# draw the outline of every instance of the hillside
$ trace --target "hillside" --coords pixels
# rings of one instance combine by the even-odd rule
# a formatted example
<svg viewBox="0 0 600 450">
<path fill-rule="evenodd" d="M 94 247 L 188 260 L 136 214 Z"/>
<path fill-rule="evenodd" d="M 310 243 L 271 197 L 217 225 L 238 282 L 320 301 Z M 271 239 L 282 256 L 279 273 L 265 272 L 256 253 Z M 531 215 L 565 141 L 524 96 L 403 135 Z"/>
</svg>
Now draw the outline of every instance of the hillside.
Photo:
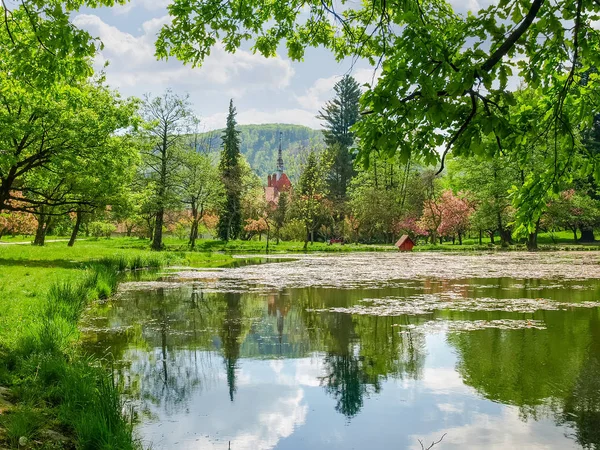
<svg viewBox="0 0 600 450">
<path fill-rule="evenodd" d="M 239 125 L 241 144 L 241 151 L 250 165 L 262 179 L 266 179 L 266 175 L 274 171 L 276 167 L 277 153 L 279 142 L 279 133 L 282 133 L 282 145 L 284 161 L 287 173 L 294 180 L 297 176 L 299 161 L 303 149 L 320 146 L 323 140 L 321 131 L 298 125 L 284 124 L 265 124 L 261 125 Z M 199 134 L 197 143 L 199 147 L 212 152 L 220 151 L 222 130 L 217 130 Z"/>
</svg>

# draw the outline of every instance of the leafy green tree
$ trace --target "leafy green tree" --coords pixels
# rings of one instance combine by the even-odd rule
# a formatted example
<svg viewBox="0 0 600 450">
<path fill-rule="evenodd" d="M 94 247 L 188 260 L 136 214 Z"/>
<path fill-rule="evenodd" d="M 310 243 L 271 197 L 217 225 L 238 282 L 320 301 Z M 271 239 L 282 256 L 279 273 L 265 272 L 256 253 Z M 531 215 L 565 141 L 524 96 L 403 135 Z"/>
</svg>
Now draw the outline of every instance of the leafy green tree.
<svg viewBox="0 0 600 450">
<path fill-rule="evenodd" d="M 182 97 L 174 94 L 169 90 L 159 97 L 146 96 L 143 108 L 143 115 L 147 124 L 143 138 L 145 148 L 142 152 L 145 171 L 148 177 L 152 179 L 155 190 L 153 197 L 154 221 L 154 230 L 152 240 L 152 249 L 161 250 L 163 246 L 163 229 L 165 212 L 168 208 L 178 205 L 180 200 L 181 170 L 183 158 L 182 151 L 184 134 L 189 128 L 192 114 L 188 96 Z"/>
<path fill-rule="evenodd" d="M 488 159 L 483 157 L 463 158 L 454 158 L 449 161 L 448 168 L 449 185 L 456 191 L 468 191 L 471 199 L 477 208 L 472 219 L 473 228 L 481 233 L 488 232 L 493 242 L 494 233 L 498 233 L 500 237 L 502 246 L 508 246 L 512 240 L 510 223 L 513 219 L 513 212 L 510 195 L 511 187 L 518 183 L 519 173 L 514 164 L 506 157 L 499 156 L 493 159 Z"/>
<path fill-rule="evenodd" d="M 218 228 L 218 234 L 221 239 L 227 241 L 238 238 L 242 228 L 241 203 L 242 190 L 240 160 L 240 143 L 239 132 L 236 128 L 236 110 L 233 104 L 233 100 L 230 100 L 228 117 L 227 118 L 227 126 L 222 138 L 223 147 L 219 166 L 222 182 L 224 186 L 226 199 L 220 213 Z"/>
<path fill-rule="evenodd" d="M 304 243 L 304 249 L 307 250 L 308 240 L 314 243 L 314 233 L 322 224 L 327 213 L 327 209 L 325 204 L 326 196 L 328 192 L 324 176 L 327 170 L 326 165 L 316 157 L 315 151 L 311 151 L 308 156 L 307 161 L 299 181 L 297 198 L 295 202 L 299 218 L 304 222 L 306 233 Z"/>
<path fill-rule="evenodd" d="M 182 197 L 183 203 L 187 205 L 190 209 L 192 222 L 190 231 L 189 242 L 190 248 L 195 248 L 195 242 L 198 237 L 198 231 L 199 225 L 206 211 L 215 208 L 218 204 L 219 199 L 222 194 L 222 186 L 217 169 L 208 155 L 196 151 L 196 149 L 185 150 L 183 157 L 183 169 L 182 176 L 183 180 Z"/>
<path fill-rule="evenodd" d="M 284 191 L 280 193 L 278 201 L 276 206 L 272 214 L 276 237 L 276 244 L 278 245 L 280 241 L 281 230 L 284 226 L 288 217 L 289 201 L 288 192 Z"/>
</svg>

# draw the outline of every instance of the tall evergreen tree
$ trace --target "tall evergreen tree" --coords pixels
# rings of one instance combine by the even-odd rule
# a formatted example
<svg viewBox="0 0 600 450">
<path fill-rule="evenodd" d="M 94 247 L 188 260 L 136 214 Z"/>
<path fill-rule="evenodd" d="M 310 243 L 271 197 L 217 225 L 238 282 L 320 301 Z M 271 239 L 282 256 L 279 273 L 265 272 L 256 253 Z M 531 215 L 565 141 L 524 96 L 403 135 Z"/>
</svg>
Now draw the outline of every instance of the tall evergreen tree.
<svg viewBox="0 0 600 450">
<path fill-rule="evenodd" d="M 349 128 L 359 120 L 359 99 L 361 94 L 360 87 L 356 80 L 351 75 L 345 75 L 334 87 L 335 95 L 334 99 L 326 103 L 325 107 L 319 113 L 318 118 L 324 122 L 325 128 L 323 132 L 328 149 L 328 156 L 331 166 L 327 177 L 330 194 L 333 199 L 341 200 L 345 199 L 348 186 L 351 179 L 354 174 L 353 167 L 353 156 L 350 150 L 354 142 L 354 135 Z"/>
<path fill-rule="evenodd" d="M 238 237 L 242 229 L 241 210 L 241 197 L 242 191 L 241 168 L 239 164 L 240 156 L 240 143 L 239 132 L 236 128 L 236 110 L 233 104 L 233 100 L 230 100 L 229 110 L 226 128 L 222 138 L 223 146 L 219 168 L 226 194 L 226 200 L 221 210 L 218 226 L 218 234 L 221 239 L 227 241 Z"/>
</svg>

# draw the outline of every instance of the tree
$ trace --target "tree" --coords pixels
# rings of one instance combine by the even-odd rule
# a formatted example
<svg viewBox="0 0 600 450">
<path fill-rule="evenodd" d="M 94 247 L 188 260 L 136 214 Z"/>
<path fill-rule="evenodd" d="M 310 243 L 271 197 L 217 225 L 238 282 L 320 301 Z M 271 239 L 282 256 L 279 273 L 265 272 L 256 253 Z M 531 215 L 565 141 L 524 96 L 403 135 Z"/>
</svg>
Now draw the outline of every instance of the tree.
<svg viewBox="0 0 600 450">
<path fill-rule="evenodd" d="M 335 95 L 334 99 L 326 103 L 325 107 L 319 113 L 318 118 L 324 122 L 323 136 L 328 147 L 327 152 L 330 159 L 330 170 L 327 175 L 330 196 L 334 199 L 345 200 L 348 185 L 353 175 L 353 156 L 350 150 L 354 142 L 354 135 L 350 128 L 359 120 L 359 99 L 361 94 L 359 85 L 351 75 L 345 75 L 334 87 Z"/>
<path fill-rule="evenodd" d="M 453 241 L 458 237 L 459 245 L 462 245 L 462 237 L 468 231 L 470 223 L 470 217 L 473 212 L 473 206 L 461 195 L 456 196 L 450 189 L 442 193 L 439 207 L 441 214 L 441 221 L 437 229 L 439 236 L 451 237 Z"/>
<path fill-rule="evenodd" d="M 223 4 L 206 0 L 175 0 L 168 10 L 175 19 L 161 30 L 156 53 L 161 57 L 173 56 L 196 65 L 201 65 L 218 39 L 232 53 L 247 40 L 251 40 L 253 49 L 268 57 L 275 55 L 280 44 L 285 41 L 290 58 L 301 61 L 307 47 L 323 46 L 331 50 L 338 60 L 351 56 L 365 58 L 381 69 L 381 75 L 362 96 L 361 105 L 365 114 L 354 129 L 360 142 L 359 160 L 367 165 L 372 151 L 386 155 L 399 154 L 404 161 L 419 155 L 428 163 L 441 163 L 440 174 L 449 151 L 468 156 L 479 154 L 492 158 L 512 147 L 523 157 L 535 140 L 561 140 L 560 145 L 572 151 L 581 147 L 580 130 L 590 127 L 595 114 L 600 78 L 597 73 L 590 73 L 589 67 L 600 67 L 600 41 L 594 29 L 600 3 L 594 0 L 518 0 L 494 2 L 475 11 L 458 13 L 444 0 L 409 0 L 391 3 L 370 0 L 352 5 L 345 3 L 342 11 L 335 8 L 335 1 L 309 0 L 300 9 L 293 0 L 275 2 L 261 0 L 250 3 L 236 0 Z M 535 229 L 547 197 L 568 174 L 573 160 L 551 152 L 548 158 L 556 161 L 520 186 L 518 200 L 529 211 L 515 216 L 517 233 L 531 235 Z M 527 104 L 520 105 L 521 113 L 514 115 L 514 86 L 510 77 L 518 78 L 540 94 L 540 114 L 527 117 Z M 497 143 L 497 152 L 489 153 L 484 150 L 484 138 L 488 135 Z M 535 129 L 524 135 L 522 127 L 524 118 Z M 596 160 L 587 169 L 593 171 Z"/>
<path fill-rule="evenodd" d="M 545 218 L 545 224 L 552 228 L 562 228 L 567 229 L 573 232 L 574 241 L 578 242 L 577 231 L 581 229 L 581 236 L 583 236 L 583 230 L 592 230 L 592 239 L 594 228 L 600 224 L 600 210 L 598 201 L 593 199 L 588 196 L 579 194 L 573 189 L 562 192 L 553 200 L 549 203 Z"/>
<path fill-rule="evenodd" d="M 195 249 L 195 242 L 198 237 L 198 231 L 199 225 L 206 211 L 215 208 L 222 193 L 222 187 L 218 173 L 209 156 L 203 153 L 199 153 L 195 148 L 184 152 L 183 159 L 183 170 L 182 177 L 184 181 L 182 197 L 184 203 L 189 206 L 192 218 L 189 240 L 189 247 Z"/>
<path fill-rule="evenodd" d="M 327 189 L 323 174 L 327 170 L 326 166 L 319 161 L 314 151 L 311 151 L 308 156 L 306 165 L 300 177 L 298 189 L 298 196 L 296 202 L 299 218 L 304 222 L 306 233 L 304 243 L 304 249 L 307 250 L 308 240 L 314 243 L 314 234 L 318 227 L 322 224 L 324 215 L 326 215 L 325 198 L 327 194 Z"/>
<path fill-rule="evenodd" d="M 241 181 L 240 158 L 240 144 L 239 133 L 236 129 L 236 110 L 233 104 L 233 100 L 230 100 L 229 110 L 226 128 L 222 137 L 223 148 L 221 154 L 221 158 L 219 166 L 222 182 L 224 186 L 226 198 L 225 203 L 222 207 L 219 220 L 218 231 L 220 239 L 227 241 L 238 237 L 242 228 L 241 205 L 242 185 Z"/>
<path fill-rule="evenodd" d="M 105 86 L 102 79 L 93 80 L 88 78 L 91 72 L 90 62 L 81 61 L 81 55 L 71 53 L 71 49 L 63 50 L 61 63 L 55 67 L 56 73 L 45 73 L 46 79 L 39 80 L 45 70 L 42 66 L 30 66 L 30 71 L 24 71 L 23 63 L 10 51 L 14 49 L 6 27 L 0 27 L 0 126 L 3 132 L 0 138 L 0 210 L 14 208 L 10 200 L 19 199 L 19 208 L 26 210 L 44 206 L 49 210 L 57 206 L 62 210 L 72 208 L 81 203 L 80 199 L 65 194 L 66 180 L 62 181 L 59 195 L 53 197 L 44 195 L 58 191 L 51 189 L 41 192 L 36 189 L 39 178 L 48 176 L 48 171 L 62 170 L 66 165 L 84 168 L 93 163 L 110 143 L 115 132 L 130 127 L 137 105 L 134 99 L 125 100 Z M 30 45 L 29 61 L 44 60 L 44 50 L 37 41 L 37 35 L 25 13 L 19 9 L 11 14 L 10 26 L 21 26 L 21 45 Z M 59 181 L 67 175 L 72 178 L 76 174 L 63 172 L 49 175 Z M 88 71 L 79 75 L 79 67 L 83 63 Z"/>
<path fill-rule="evenodd" d="M 288 211 L 288 193 L 284 191 L 280 193 L 278 201 L 276 207 L 271 215 L 273 219 L 274 226 L 276 235 L 276 244 L 278 245 L 280 241 L 280 234 L 281 230 L 285 224 L 287 219 Z"/>
<path fill-rule="evenodd" d="M 468 191 L 470 199 L 477 208 L 471 218 L 472 227 L 481 233 L 485 232 L 489 233 L 493 244 L 495 232 L 499 234 L 502 247 L 508 246 L 512 241 L 510 224 L 514 219 L 510 194 L 511 188 L 518 183 L 519 173 L 513 162 L 506 156 L 499 156 L 491 160 L 484 157 L 460 158 L 453 158 L 449 161 L 448 168 L 449 186 L 458 191 Z M 490 147 L 496 143 L 488 143 Z"/>
<path fill-rule="evenodd" d="M 154 223 L 154 230 L 152 240 L 152 249 L 161 250 L 163 246 L 162 237 L 165 211 L 170 207 L 179 204 L 178 192 L 181 186 L 182 148 L 184 134 L 188 129 L 192 115 L 188 98 L 179 96 L 168 90 L 162 96 L 153 98 L 146 96 L 143 108 L 143 116 L 147 123 L 147 127 L 143 136 L 145 147 L 143 153 L 145 169 L 148 177 L 152 179 L 155 190 L 153 197 Z"/>
</svg>

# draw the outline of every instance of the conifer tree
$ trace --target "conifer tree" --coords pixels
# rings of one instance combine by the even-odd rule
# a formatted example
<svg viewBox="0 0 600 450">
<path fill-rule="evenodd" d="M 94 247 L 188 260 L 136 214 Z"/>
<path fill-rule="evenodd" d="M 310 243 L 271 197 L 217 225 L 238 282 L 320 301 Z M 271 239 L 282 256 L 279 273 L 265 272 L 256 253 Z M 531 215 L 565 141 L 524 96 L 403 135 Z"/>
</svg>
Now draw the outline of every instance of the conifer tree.
<svg viewBox="0 0 600 450">
<path fill-rule="evenodd" d="M 331 166 L 327 177 L 331 198 L 344 201 L 349 183 L 354 173 L 353 166 L 353 156 L 350 150 L 354 142 L 354 135 L 349 128 L 359 120 L 359 99 L 361 94 L 360 87 L 356 80 L 351 75 L 346 75 L 334 85 L 335 98 L 327 103 L 318 116 L 324 123 L 325 128 L 323 132 L 326 143 L 328 147 L 327 152 Z"/>
<path fill-rule="evenodd" d="M 236 128 L 236 110 L 233 104 L 233 100 L 230 100 L 229 110 L 226 128 L 222 138 L 223 146 L 219 168 L 226 195 L 226 199 L 224 204 L 221 209 L 218 226 L 218 234 L 220 239 L 227 241 L 238 237 L 242 229 L 241 210 L 241 198 L 242 190 L 241 169 L 239 164 L 240 156 L 240 143 L 239 132 Z"/>
</svg>

